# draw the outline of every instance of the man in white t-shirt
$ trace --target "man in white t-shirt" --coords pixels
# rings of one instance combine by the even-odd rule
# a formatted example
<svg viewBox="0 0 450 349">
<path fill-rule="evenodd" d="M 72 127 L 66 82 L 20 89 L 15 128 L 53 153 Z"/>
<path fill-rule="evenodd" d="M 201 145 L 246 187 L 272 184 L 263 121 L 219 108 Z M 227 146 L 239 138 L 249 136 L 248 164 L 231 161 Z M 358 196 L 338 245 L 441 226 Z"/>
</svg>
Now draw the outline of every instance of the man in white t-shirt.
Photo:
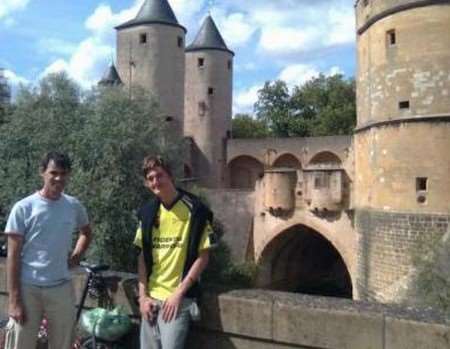
<svg viewBox="0 0 450 349">
<path fill-rule="evenodd" d="M 7 284 L 9 295 L 9 316 L 13 324 L 13 339 L 7 349 L 35 349 L 37 335 L 42 317 L 45 312 L 48 321 L 49 347 L 57 349 L 70 349 L 72 345 L 75 320 L 75 301 L 69 268 L 78 264 L 82 255 L 89 246 L 92 235 L 86 210 L 77 199 L 63 192 L 71 170 L 71 161 L 67 155 L 51 151 L 41 160 L 40 173 L 43 180 L 43 186 L 41 190 L 17 202 L 11 210 L 5 230 L 8 237 Z M 78 232 L 78 239 L 72 251 L 72 238 L 74 232 Z"/>
</svg>

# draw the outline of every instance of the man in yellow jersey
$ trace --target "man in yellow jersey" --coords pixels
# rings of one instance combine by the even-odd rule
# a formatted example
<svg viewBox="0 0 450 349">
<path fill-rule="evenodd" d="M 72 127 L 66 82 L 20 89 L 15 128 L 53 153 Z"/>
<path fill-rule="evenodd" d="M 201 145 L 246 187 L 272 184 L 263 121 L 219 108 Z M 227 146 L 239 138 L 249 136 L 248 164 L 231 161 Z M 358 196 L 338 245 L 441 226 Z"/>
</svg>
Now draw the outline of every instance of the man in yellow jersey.
<svg viewBox="0 0 450 349">
<path fill-rule="evenodd" d="M 199 291 L 198 279 L 208 263 L 210 249 L 212 242 L 212 213 L 198 198 L 191 194 L 176 188 L 169 168 L 160 157 L 145 157 L 143 164 L 144 184 L 156 197 L 141 208 L 138 214 L 139 224 L 134 243 L 140 250 L 138 261 L 139 287 L 139 300 L 142 319 L 140 340 L 142 349 L 182 349 L 188 332 L 191 314 L 196 308 L 195 300 Z"/>
</svg>

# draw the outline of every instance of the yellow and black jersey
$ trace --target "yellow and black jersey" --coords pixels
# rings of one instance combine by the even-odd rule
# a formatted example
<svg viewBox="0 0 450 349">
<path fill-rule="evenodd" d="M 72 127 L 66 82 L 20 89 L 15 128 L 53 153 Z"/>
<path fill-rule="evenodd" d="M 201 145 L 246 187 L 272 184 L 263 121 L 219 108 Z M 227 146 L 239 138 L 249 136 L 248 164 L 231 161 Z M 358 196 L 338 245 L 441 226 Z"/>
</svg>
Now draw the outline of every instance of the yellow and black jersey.
<svg viewBox="0 0 450 349">
<path fill-rule="evenodd" d="M 182 280 L 189 246 L 189 236 L 192 218 L 192 207 L 188 200 L 184 200 L 182 195 L 171 208 L 167 208 L 160 202 L 151 233 L 151 245 L 152 266 L 148 286 L 150 296 L 160 300 L 164 300 L 172 294 Z M 211 247 L 211 242 L 209 237 L 212 232 L 211 224 L 207 222 L 198 245 L 198 253 Z M 142 249 L 143 247 L 143 234 L 142 223 L 137 230 L 134 244 Z"/>
</svg>

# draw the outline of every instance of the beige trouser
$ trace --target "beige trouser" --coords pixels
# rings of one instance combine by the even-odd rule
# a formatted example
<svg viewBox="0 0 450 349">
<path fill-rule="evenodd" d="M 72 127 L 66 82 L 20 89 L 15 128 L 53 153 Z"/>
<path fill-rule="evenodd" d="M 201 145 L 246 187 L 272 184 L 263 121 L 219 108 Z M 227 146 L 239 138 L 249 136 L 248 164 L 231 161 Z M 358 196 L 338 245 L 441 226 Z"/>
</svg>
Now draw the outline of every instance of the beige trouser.
<svg viewBox="0 0 450 349">
<path fill-rule="evenodd" d="M 24 305 L 26 317 L 26 321 L 23 326 L 14 321 L 9 324 L 10 328 L 7 332 L 5 349 L 34 349 L 36 346 L 36 339 L 44 312 L 48 320 L 48 331 L 49 349 L 71 349 L 74 335 L 75 313 L 75 299 L 73 287 L 71 282 L 65 282 L 64 284 L 53 287 L 38 287 L 26 285 L 22 285 L 22 301 Z"/>
</svg>

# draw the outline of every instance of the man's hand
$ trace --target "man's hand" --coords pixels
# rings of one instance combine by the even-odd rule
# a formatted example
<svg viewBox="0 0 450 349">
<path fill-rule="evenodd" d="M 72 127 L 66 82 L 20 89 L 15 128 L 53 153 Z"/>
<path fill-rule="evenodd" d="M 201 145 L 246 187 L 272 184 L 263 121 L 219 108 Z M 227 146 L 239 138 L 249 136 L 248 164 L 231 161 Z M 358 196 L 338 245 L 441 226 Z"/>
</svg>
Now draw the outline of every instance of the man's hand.
<svg viewBox="0 0 450 349">
<path fill-rule="evenodd" d="M 69 256 L 68 261 L 68 265 L 70 269 L 75 267 L 79 265 L 81 259 L 81 255 L 77 253 L 73 253 Z"/>
<path fill-rule="evenodd" d="M 9 317 L 13 319 L 17 322 L 22 325 L 25 323 L 26 319 L 25 310 L 21 301 L 10 301 L 9 304 L 8 309 L 8 313 Z"/>
<path fill-rule="evenodd" d="M 168 298 L 167 298 L 163 304 L 162 309 L 162 317 L 165 322 L 169 322 L 176 318 L 178 311 L 183 299 L 183 293 L 178 290 L 177 290 Z"/>
<path fill-rule="evenodd" d="M 147 297 L 140 297 L 139 302 L 140 312 L 143 319 L 150 322 L 154 322 L 156 320 L 155 315 L 156 313 L 157 315 L 158 304 L 150 297 L 145 296 Z"/>
</svg>

